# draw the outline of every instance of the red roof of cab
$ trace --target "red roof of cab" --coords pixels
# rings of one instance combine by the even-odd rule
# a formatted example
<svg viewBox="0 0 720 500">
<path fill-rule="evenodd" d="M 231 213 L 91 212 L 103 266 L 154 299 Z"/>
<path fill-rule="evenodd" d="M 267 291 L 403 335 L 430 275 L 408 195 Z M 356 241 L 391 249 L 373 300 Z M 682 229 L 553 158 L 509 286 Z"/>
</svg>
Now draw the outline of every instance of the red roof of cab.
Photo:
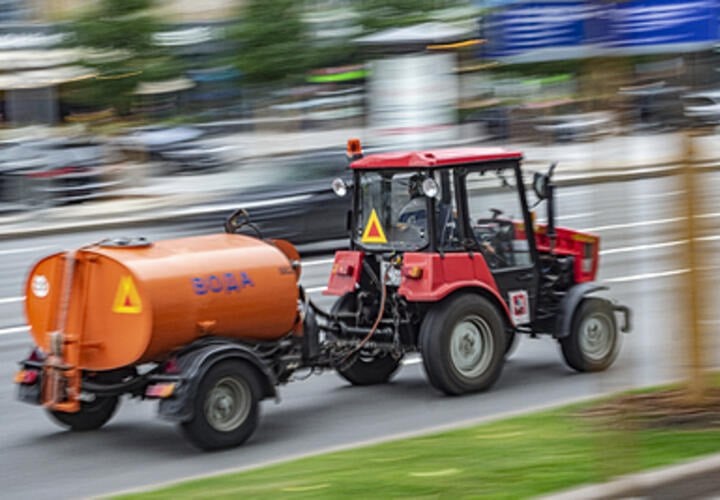
<svg viewBox="0 0 720 500">
<path fill-rule="evenodd" d="M 368 155 L 351 163 L 351 168 L 358 169 L 399 168 L 436 167 L 505 160 L 522 160 L 522 153 L 518 151 L 511 151 L 500 148 L 476 147 L 443 149 L 420 151 L 383 153 Z"/>
</svg>

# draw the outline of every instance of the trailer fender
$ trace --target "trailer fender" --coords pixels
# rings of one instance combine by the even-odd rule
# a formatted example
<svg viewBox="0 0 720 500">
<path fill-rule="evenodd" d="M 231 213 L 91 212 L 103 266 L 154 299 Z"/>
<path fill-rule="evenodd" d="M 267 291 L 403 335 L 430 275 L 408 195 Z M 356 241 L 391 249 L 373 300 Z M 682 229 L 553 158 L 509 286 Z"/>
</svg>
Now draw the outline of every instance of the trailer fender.
<svg viewBox="0 0 720 500">
<path fill-rule="evenodd" d="M 236 360 L 245 362 L 256 370 L 262 390 L 261 399 L 272 398 L 277 398 L 276 377 L 266 364 L 248 347 L 240 344 L 225 342 L 210 345 L 190 351 L 177 358 L 177 363 L 181 373 L 177 376 L 179 383 L 172 397 L 159 401 L 159 417 L 178 422 L 190 421 L 193 417 L 194 401 L 201 381 L 210 369 L 217 363 L 228 360 Z"/>
<path fill-rule="evenodd" d="M 585 282 L 572 287 L 563 298 L 560 304 L 558 315 L 556 320 L 555 337 L 559 339 L 566 337 L 570 334 L 571 325 L 574 313 L 582 300 L 587 296 L 593 293 L 600 291 L 608 290 L 607 286 L 594 282 Z"/>
</svg>

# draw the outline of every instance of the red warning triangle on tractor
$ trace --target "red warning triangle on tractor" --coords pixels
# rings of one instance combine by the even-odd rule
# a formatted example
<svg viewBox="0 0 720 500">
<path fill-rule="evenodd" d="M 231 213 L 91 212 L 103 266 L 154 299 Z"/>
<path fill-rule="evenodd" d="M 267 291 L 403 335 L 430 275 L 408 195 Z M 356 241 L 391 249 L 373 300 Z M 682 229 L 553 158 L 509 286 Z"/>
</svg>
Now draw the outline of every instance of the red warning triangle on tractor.
<svg viewBox="0 0 720 500">
<path fill-rule="evenodd" d="M 362 236 L 361 241 L 364 243 L 376 243 L 383 244 L 387 243 L 387 239 L 376 212 L 374 208 L 370 215 Z"/>
</svg>

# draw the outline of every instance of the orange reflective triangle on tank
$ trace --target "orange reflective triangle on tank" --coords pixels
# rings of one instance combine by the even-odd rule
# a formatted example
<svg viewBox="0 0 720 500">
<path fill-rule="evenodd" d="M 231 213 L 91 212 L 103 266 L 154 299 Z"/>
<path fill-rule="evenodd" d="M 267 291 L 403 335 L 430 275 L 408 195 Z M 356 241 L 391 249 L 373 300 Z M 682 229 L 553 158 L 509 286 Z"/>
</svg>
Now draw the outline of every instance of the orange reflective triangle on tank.
<svg viewBox="0 0 720 500">
<path fill-rule="evenodd" d="M 113 312 L 124 314 L 140 314 L 142 311 L 142 306 L 140 298 L 131 276 L 123 276 L 119 282 L 112 309 Z"/>
<path fill-rule="evenodd" d="M 387 243 L 387 239 L 376 212 L 374 208 L 371 213 L 363 233 L 361 241 L 364 243 L 376 243 L 383 244 Z"/>
</svg>

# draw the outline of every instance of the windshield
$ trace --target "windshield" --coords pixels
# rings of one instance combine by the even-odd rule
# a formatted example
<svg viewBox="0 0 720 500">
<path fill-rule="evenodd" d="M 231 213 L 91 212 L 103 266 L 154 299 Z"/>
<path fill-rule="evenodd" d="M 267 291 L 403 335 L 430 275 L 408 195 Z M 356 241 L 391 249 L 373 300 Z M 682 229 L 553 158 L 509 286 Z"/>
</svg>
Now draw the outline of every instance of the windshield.
<svg viewBox="0 0 720 500">
<path fill-rule="evenodd" d="M 356 216 L 354 237 L 356 242 L 364 248 L 387 251 L 391 250 L 414 251 L 425 247 L 428 242 L 427 208 L 428 200 L 422 193 L 422 182 L 425 177 L 421 172 L 405 171 L 401 172 L 384 171 L 380 172 L 364 172 L 360 174 L 359 205 L 359 210 Z"/>
</svg>

